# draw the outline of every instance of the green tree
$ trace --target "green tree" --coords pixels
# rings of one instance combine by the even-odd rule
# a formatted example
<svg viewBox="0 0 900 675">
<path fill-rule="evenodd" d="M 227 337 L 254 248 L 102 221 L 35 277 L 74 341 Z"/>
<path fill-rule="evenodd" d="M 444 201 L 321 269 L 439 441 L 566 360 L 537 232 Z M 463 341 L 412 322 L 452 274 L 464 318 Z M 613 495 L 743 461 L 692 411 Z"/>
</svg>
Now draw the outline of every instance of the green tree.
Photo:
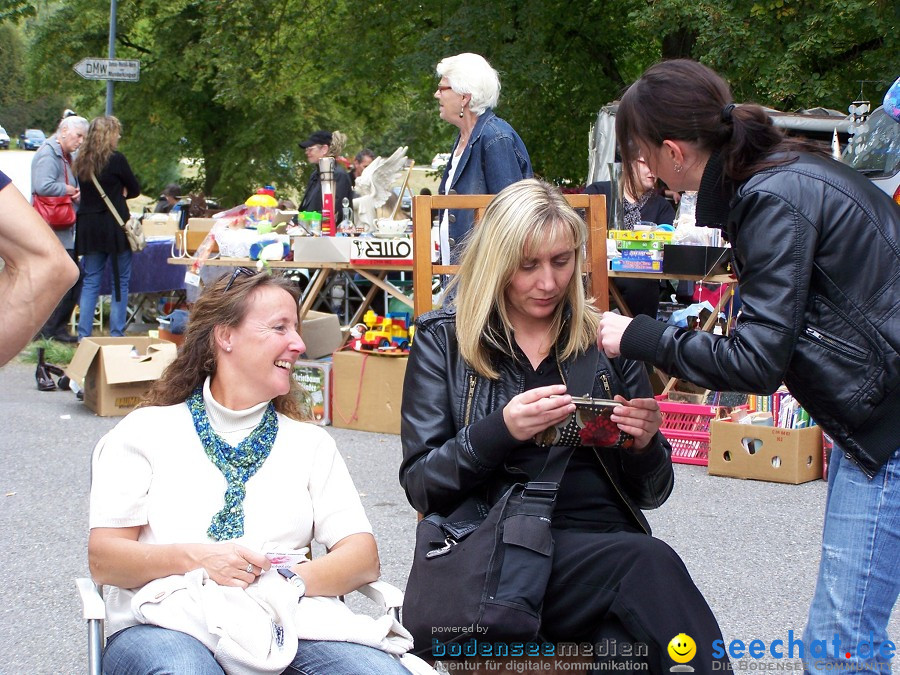
<svg viewBox="0 0 900 675">
<path fill-rule="evenodd" d="M 842 110 L 860 93 L 860 80 L 865 81 L 862 92 L 878 103 L 900 70 L 900 34 L 897 30 L 900 6 L 888 0 L 768 0 L 712 2 L 701 0 L 650 0 L 644 11 L 634 12 L 630 17 L 643 31 L 661 34 L 672 49 L 663 56 L 695 58 L 714 68 L 729 80 L 737 101 L 753 101 L 782 110 L 824 106 Z"/>
<path fill-rule="evenodd" d="M 151 194 L 180 174 L 182 157 L 192 165 L 189 181 L 225 202 L 242 201 L 255 186 L 271 182 L 281 194 L 302 191 L 308 169 L 296 142 L 317 128 L 340 129 L 349 135 L 347 155 L 366 145 L 382 155 L 408 144 L 410 156 L 424 160 L 451 147 L 456 129 L 439 120 L 434 99 L 434 67 L 441 58 L 468 50 L 483 54 L 500 73 L 503 87 L 497 112 L 514 126 L 526 142 L 536 173 L 554 181 L 580 183 L 587 172 L 587 133 L 600 106 L 614 99 L 648 66 L 662 57 L 688 56 L 709 64 L 730 80 L 737 100 L 752 100 L 784 110 L 822 105 L 845 110 L 865 79 L 864 92 L 874 103 L 900 70 L 897 2 L 889 0 L 581 0 L 481 0 L 477 3 L 447 3 L 441 0 L 351 2 L 344 0 L 135 0 L 119 5 L 117 57 L 141 60 L 141 82 L 116 84 L 115 111 L 126 127 L 122 147 Z M 30 97 L 62 96 L 87 116 L 103 113 L 104 83 L 83 81 L 70 69 L 80 58 L 106 54 L 109 5 L 88 0 L 33 4 L 19 0 L 0 0 L 0 18 L 14 16 L 25 28 Z"/>
</svg>

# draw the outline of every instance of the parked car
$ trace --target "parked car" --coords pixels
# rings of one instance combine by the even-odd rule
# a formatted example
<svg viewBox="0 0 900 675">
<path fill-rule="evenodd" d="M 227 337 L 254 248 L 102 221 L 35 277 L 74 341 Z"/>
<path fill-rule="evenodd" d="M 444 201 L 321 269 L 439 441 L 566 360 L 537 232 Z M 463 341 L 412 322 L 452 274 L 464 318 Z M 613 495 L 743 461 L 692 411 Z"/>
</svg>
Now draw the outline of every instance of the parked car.
<svg viewBox="0 0 900 675">
<path fill-rule="evenodd" d="M 35 151 L 45 142 L 46 138 L 44 132 L 38 129 L 27 129 L 19 136 L 19 145 L 20 149 L 31 150 Z"/>
<path fill-rule="evenodd" d="M 408 213 L 411 213 L 412 199 L 412 193 L 409 187 L 405 188 L 401 201 L 400 209 Z M 396 186 L 391 189 L 394 196 L 398 196 L 400 193 L 400 186 Z"/>
<path fill-rule="evenodd" d="M 431 169 L 438 169 L 442 168 L 446 165 L 450 158 L 450 153 L 439 153 L 434 156 L 431 165 Z"/>
<path fill-rule="evenodd" d="M 890 196 L 900 206 L 900 124 L 888 115 L 882 107 L 878 107 L 870 115 L 861 129 L 854 137 L 852 142 L 845 145 L 841 158 L 845 162 L 865 175 Z"/>
<path fill-rule="evenodd" d="M 10 138 L 8 134 L 2 126 L 0 126 L 0 148 L 8 149 L 10 144 Z"/>
</svg>

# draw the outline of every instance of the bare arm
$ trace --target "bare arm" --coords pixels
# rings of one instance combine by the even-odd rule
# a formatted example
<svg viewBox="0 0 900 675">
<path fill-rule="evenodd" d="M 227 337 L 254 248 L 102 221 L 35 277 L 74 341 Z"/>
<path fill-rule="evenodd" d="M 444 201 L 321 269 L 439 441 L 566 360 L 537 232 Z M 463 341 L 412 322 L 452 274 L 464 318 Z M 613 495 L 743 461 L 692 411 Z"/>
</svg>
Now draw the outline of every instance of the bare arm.
<svg viewBox="0 0 900 675">
<path fill-rule="evenodd" d="M 326 555 L 314 559 L 310 562 L 296 565 L 291 569 L 303 578 L 308 596 L 337 596 L 345 594 L 365 584 L 377 580 L 380 574 L 380 564 L 374 536 L 367 533 L 358 533 L 346 537 L 337 542 Z"/>
<path fill-rule="evenodd" d="M 245 588 L 256 579 L 261 570 L 268 569 L 271 565 L 264 555 L 232 542 L 225 542 L 210 544 L 149 544 L 138 541 L 140 526 L 121 528 L 94 528 L 89 532 L 88 553 L 91 575 L 96 582 L 126 588 L 137 588 L 156 579 L 176 574 L 183 574 L 202 567 L 216 583 L 225 586 L 234 586 Z M 247 572 L 248 563 L 253 566 L 252 572 Z"/>
<path fill-rule="evenodd" d="M 4 364 L 19 352 L 36 333 L 53 310 L 62 296 L 77 281 L 78 269 L 49 227 L 13 185 L 9 184 L 0 191 L 0 256 L 6 263 L 0 274 L 0 316 L 4 317 L 0 325 L 0 365 Z"/>
</svg>

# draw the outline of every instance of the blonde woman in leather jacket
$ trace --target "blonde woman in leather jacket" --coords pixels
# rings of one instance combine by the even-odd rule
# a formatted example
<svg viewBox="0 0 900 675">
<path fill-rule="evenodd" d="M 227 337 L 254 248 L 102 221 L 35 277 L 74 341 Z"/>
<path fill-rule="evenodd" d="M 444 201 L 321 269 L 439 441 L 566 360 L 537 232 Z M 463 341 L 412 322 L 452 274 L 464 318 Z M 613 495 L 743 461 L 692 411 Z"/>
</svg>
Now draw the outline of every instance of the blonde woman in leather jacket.
<svg viewBox="0 0 900 675">
<path fill-rule="evenodd" d="M 580 272 L 587 227 L 554 186 L 527 178 L 499 192 L 467 239 L 451 307 L 420 317 L 404 380 L 401 435 L 404 455 L 399 477 L 412 506 L 421 512 L 447 515 L 466 500 L 477 500 L 489 508 L 513 481 L 536 480 L 548 451 L 535 443 L 534 435 L 565 419 L 575 409 L 566 386 L 575 357 L 596 349 L 594 342 L 599 316 L 586 298 Z M 611 420 L 635 439 L 632 448 L 580 447 L 574 451 L 561 481 L 552 518 L 553 565 L 541 613 L 540 638 L 550 641 L 598 642 L 607 639 L 645 645 L 645 663 L 618 666 L 664 673 L 672 665 L 665 647 L 681 631 L 693 636 L 699 651 L 692 664 L 697 672 L 713 672 L 712 642 L 722 638 L 715 617 L 675 551 L 651 535 L 641 509 L 659 507 L 672 491 L 671 447 L 658 430 L 662 418 L 642 363 L 598 355 L 592 395 L 619 401 Z M 728 667 L 724 658 L 714 666 Z"/>
</svg>

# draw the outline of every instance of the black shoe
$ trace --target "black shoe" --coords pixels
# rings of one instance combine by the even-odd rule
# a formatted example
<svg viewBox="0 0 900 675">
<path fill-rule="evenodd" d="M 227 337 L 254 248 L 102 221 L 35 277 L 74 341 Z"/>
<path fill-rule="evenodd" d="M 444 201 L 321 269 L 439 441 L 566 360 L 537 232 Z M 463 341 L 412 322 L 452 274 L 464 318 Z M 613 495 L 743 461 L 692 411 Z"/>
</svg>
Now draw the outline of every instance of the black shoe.
<svg viewBox="0 0 900 675">
<path fill-rule="evenodd" d="M 59 342 L 66 343 L 70 344 L 78 342 L 78 337 L 70 334 L 64 330 L 62 330 L 51 336 L 51 339 L 55 340 Z"/>
<path fill-rule="evenodd" d="M 44 361 L 44 349 L 40 348 L 38 351 L 38 363 L 36 368 L 35 375 L 38 391 L 53 391 L 57 389 L 57 387 L 50 374 Z"/>
</svg>

